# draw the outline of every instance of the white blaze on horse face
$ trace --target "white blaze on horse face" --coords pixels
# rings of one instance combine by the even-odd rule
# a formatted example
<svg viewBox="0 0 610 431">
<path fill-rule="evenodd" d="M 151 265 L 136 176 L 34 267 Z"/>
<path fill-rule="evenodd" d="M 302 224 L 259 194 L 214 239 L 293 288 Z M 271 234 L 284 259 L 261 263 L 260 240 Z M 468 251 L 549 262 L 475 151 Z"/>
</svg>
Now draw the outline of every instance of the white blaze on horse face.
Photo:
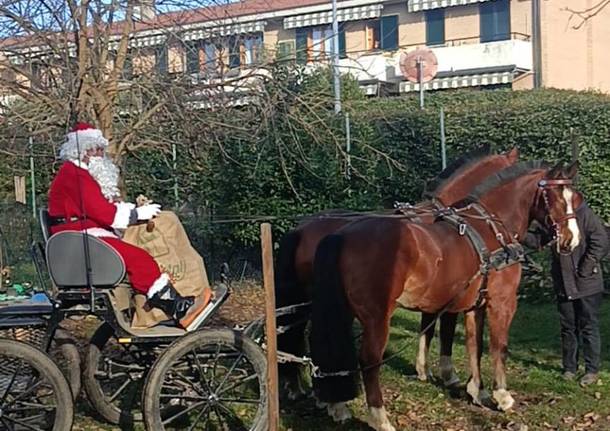
<svg viewBox="0 0 610 431">
<path fill-rule="evenodd" d="M 580 230 L 579 230 L 576 218 L 569 218 L 568 221 L 568 228 L 572 234 L 572 239 L 570 243 L 570 250 L 574 250 L 578 246 L 580 242 Z M 574 215 L 573 200 L 573 192 L 570 187 L 565 187 L 562 194 L 566 202 L 567 208 L 566 215 L 570 216 Z"/>
</svg>

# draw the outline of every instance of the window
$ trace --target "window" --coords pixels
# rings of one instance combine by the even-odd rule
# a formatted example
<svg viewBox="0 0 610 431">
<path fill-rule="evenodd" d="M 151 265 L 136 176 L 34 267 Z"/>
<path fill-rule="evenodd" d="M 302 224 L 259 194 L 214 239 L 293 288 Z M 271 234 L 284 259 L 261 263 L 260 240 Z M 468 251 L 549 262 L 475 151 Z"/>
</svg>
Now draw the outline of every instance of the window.
<svg viewBox="0 0 610 431">
<path fill-rule="evenodd" d="M 398 48 L 398 15 L 392 15 L 390 16 L 384 16 L 377 20 L 372 20 L 367 22 L 365 28 L 366 41 L 365 45 L 367 50 L 374 50 L 379 49 L 390 50 Z"/>
<path fill-rule="evenodd" d="M 310 39 L 309 35 L 310 31 L 306 28 L 297 28 L 296 31 L 295 46 L 296 44 L 296 59 L 299 64 L 305 64 L 309 60 L 308 55 Z"/>
<path fill-rule="evenodd" d="M 433 45 L 440 45 L 445 43 L 445 18 L 444 9 L 434 9 L 426 11 L 426 43 L 428 46 Z"/>
<path fill-rule="evenodd" d="M 295 58 L 295 50 L 296 45 L 295 41 L 283 41 L 278 43 L 277 52 L 277 60 L 282 61 L 291 60 Z"/>
<path fill-rule="evenodd" d="M 297 28 L 295 42 L 297 63 L 304 64 L 309 61 L 322 60 L 328 60 L 332 58 L 332 44 L 333 38 L 332 25 L 321 26 L 305 28 Z M 342 48 L 345 52 L 345 34 L 340 25 L 339 34 L 339 53 L 341 57 Z"/>
<path fill-rule="evenodd" d="M 229 68 L 233 69 L 234 68 L 238 68 L 240 65 L 240 42 L 238 36 L 232 36 L 228 38 L 229 65 Z"/>
<path fill-rule="evenodd" d="M 262 35 L 258 34 L 254 35 L 250 35 L 246 36 L 243 40 L 242 45 L 241 61 L 242 65 L 251 65 L 259 63 L 260 61 L 262 46 Z"/>
<path fill-rule="evenodd" d="M 202 46 L 202 41 L 197 41 L 186 44 L 186 63 L 187 73 L 192 74 L 199 73 L 200 69 L 200 54 L 199 52 Z"/>
<path fill-rule="evenodd" d="M 506 40 L 510 38 L 510 17 L 509 0 L 493 0 L 495 1 L 484 2 L 479 5 L 480 11 L 480 42 L 489 42 L 493 41 Z"/>
<path fill-rule="evenodd" d="M 367 22 L 365 28 L 365 33 L 366 41 L 365 45 L 367 50 L 376 50 L 381 48 L 379 35 L 380 33 L 380 20 L 373 20 Z"/>
<path fill-rule="evenodd" d="M 155 67 L 158 73 L 162 73 L 163 74 L 168 72 L 168 52 L 166 46 L 160 46 L 155 49 Z"/>
</svg>

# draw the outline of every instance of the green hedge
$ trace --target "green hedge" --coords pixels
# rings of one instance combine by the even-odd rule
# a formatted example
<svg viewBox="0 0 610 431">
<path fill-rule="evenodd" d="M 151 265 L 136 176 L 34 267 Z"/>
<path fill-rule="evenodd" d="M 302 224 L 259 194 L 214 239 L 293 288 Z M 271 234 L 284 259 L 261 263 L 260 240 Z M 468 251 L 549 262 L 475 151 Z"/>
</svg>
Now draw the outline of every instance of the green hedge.
<svg viewBox="0 0 610 431">
<path fill-rule="evenodd" d="M 174 203 L 173 176 L 179 183 L 179 199 L 195 242 L 203 248 L 213 247 L 238 249 L 258 244 L 258 224 L 253 222 L 224 223 L 234 219 L 273 216 L 277 235 L 295 226 L 298 216 L 330 208 L 372 210 L 390 206 L 396 200 L 414 202 L 419 201 L 425 182 L 441 170 L 439 120 L 440 106 L 444 108 L 448 159 L 453 159 L 469 149 L 488 143 L 497 151 L 505 151 L 517 145 L 524 159 L 543 158 L 570 160 L 572 139 L 579 144 L 581 165 L 579 184 L 591 206 L 607 221 L 610 217 L 610 98 L 602 94 L 554 90 L 518 91 L 452 91 L 427 93 L 425 110 L 419 110 L 417 96 L 371 99 L 364 98 L 353 80 L 343 79 L 343 108 L 351 117 L 351 179 L 346 176 L 345 117 L 333 114 L 330 74 L 324 71 L 310 75 L 283 67 L 265 85 L 265 103 L 256 103 L 229 111 L 184 110 L 182 121 L 188 128 L 160 116 L 150 121 L 142 135 L 162 132 L 167 137 L 162 145 L 129 153 L 125 159 L 126 181 L 131 199 L 141 192 L 170 207 Z M 0 191 L 6 200 L 12 193 L 12 174 L 27 174 L 27 158 L 10 158 L 0 151 Z M 42 197 L 56 165 L 48 155 L 38 159 L 38 192 Z M 171 142 L 178 146 L 178 169 L 172 170 Z M 50 149 L 49 140 L 35 143 L 42 154 Z M 53 129 L 48 140 L 57 139 L 61 131 Z"/>
</svg>

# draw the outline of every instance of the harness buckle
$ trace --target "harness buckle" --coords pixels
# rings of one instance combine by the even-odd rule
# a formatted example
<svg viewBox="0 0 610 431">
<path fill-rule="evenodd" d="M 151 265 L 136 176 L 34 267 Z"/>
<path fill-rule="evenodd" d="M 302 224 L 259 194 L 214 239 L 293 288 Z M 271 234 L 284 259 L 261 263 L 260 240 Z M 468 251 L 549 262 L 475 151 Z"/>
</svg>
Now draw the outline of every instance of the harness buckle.
<svg viewBox="0 0 610 431">
<path fill-rule="evenodd" d="M 466 232 L 467 226 L 467 224 L 463 223 L 462 222 L 459 226 L 458 231 L 460 236 L 464 236 Z"/>
</svg>

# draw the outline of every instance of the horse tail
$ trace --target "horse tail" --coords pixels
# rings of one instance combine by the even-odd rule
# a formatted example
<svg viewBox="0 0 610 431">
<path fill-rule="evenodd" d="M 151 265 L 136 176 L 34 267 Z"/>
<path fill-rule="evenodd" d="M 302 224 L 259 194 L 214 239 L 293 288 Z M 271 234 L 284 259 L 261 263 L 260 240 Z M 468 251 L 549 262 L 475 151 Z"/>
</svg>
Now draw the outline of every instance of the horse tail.
<svg viewBox="0 0 610 431">
<path fill-rule="evenodd" d="M 310 301 L 304 286 L 300 285 L 295 265 L 296 252 L 300 243 L 301 236 L 299 231 L 295 230 L 284 235 L 280 241 L 275 270 L 275 294 L 277 307 L 284 307 Z M 300 312 L 278 317 L 278 325 L 292 327 L 287 331 L 277 336 L 278 350 L 300 356 L 306 356 L 305 330 L 306 320 L 298 324 L 299 320 L 304 320 L 304 312 Z M 292 363 L 279 365 L 279 371 L 282 377 L 289 379 L 297 379 L 299 367 Z"/>
<path fill-rule="evenodd" d="M 323 376 L 313 380 L 314 390 L 319 400 L 333 403 L 347 401 L 358 396 L 358 361 L 354 342 L 352 325 L 354 317 L 349 306 L 345 292 L 343 288 L 338 264 L 344 238 L 340 235 L 334 234 L 328 236 L 322 240 L 317 249 L 314 264 L 314 285 L 312 297 L 312 324 L 310 338 L 310 344 L 313 364 L 318 367 L 322 374 L 348 371 L 343 375 Z"/>
</svg>

